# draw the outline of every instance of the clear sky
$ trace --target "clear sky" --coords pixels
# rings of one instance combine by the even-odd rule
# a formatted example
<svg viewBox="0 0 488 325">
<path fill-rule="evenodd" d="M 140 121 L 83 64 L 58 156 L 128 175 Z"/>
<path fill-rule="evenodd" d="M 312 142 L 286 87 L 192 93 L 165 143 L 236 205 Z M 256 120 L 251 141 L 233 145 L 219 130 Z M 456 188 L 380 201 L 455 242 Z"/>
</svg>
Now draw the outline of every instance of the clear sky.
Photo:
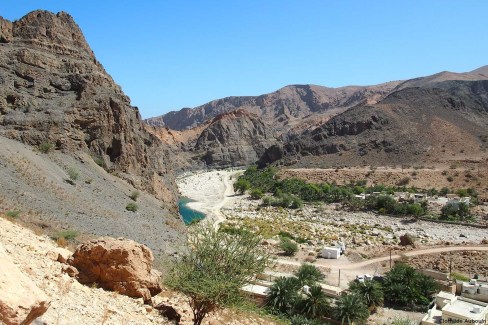
<svg viewBox="0 0 488 325">
<path fill-rule="evenodd" d="M 484 0 L 294 0 L 129 1 L 121 0 L 1 0 L 0 15 L 10 20 L 18 19 L 30 11 L 37 9 L 68 12 L 75 18 L 98 59 L 139 109 L 144 119 L 184 107 L 193 107 L 218 98 L 235 95 L 258 95 L 274 91 L 286 85 L 308 83 L 332 87 L 351 85 L 366 85 L 427 75 L 446 70 L 457 72 L 469 71 L 488 64 L 488 1 Z"/>
</svg>

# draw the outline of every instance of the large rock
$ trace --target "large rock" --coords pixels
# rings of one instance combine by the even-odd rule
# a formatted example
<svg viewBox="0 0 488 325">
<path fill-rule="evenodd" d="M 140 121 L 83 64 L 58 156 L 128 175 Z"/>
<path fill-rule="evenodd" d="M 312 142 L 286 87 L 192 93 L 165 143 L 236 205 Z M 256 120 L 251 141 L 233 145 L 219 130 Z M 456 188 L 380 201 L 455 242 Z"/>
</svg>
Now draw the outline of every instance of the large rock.
<svg viewBox="0 0 488 325">
<path fill-rule="evenodd" d="M 161 273 L 152 269 L 154 257 L 151 250 L 146 246 L 128 239 L 99 238 L 78 246 L 75 252 L 67 262 L 76 268 L 79 272 L 78 278 L 79 282 L 90 285 L 95 283 L 104 289 L 116 291 L 121 294 L 137 298 L 143 298 L 145 302 L 150 302 L 152 297 L 162 291 L 160 280 Z"/>
<path fill-rule="evenodd" d="M 8 325 L 21 324 L 28 324 L 38 317 L 44 314 L 50 305 L 50 299 L 25 275 L 17 267 L 6 253 L 2 245 L 0 243 L 0 321 Z"/>
</svg>

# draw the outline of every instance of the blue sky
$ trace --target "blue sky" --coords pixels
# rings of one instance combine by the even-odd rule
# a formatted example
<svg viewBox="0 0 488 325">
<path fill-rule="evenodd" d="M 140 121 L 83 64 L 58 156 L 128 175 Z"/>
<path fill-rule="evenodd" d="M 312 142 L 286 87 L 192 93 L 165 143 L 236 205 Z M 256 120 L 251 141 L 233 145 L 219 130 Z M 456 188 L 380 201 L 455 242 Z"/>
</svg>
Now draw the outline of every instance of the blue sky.
<svg viewBox="0 0 488 325">
<path fill-rule="evenodd" d="M 193 107 L 218 98 L 235 95 L 258 95 L 271 92 L 289 84 L 315 84 L 332 87 L 351 85 L 366 85 L 427 75 L 446 70 L 457 72 L 469 71 L 488 64 L 488 0 L 410 0 L 406 1 L 394 0 L 302 0 L 162 1 L 86 0 L 80 1 L 2 0 L 0 15 L 10 20 L 18 19 L 30 11 L 37 9 L 68 12 L 75 18 L 98 59 L 139 109 L 144 119 L 184 107 Z"/>
</svg>

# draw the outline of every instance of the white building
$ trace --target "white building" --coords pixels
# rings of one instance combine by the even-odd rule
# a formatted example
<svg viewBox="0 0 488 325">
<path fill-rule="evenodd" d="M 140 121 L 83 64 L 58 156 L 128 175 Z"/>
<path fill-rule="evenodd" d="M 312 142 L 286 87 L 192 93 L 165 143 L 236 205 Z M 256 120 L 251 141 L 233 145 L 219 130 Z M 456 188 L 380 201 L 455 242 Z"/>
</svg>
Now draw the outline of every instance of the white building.
<svg viewBox="0 0 488 325">
<path fill-rule="evenodd" d="M 428 311 L 427 315 L 422 320 L 421 325 L 452 324 L 472 324 L 476 323 L 483 324 L 488 321 L 488 303 L 477 301 L 475 300 L 457 296 L 446 292 L 440 292 L 436 298 L 436 305 Z"/>
<path fill-rule="evenodd" d="M 461 296 L 472 299 L 484 302 L 488 302 L 488 282 L 480 282 L 476 279 L 472 279 L 468 282 L 462 282 L 460 281 L 456 283 L 459 289 Z"/>
<path fill-rule="evenodd" d="M 341 249 L 336 247 L 324 247 L 321 253 L 321 255 L 323 258 L 330 259 L 337 259 L 340 257 L 341 253 Z"/>
</svg>

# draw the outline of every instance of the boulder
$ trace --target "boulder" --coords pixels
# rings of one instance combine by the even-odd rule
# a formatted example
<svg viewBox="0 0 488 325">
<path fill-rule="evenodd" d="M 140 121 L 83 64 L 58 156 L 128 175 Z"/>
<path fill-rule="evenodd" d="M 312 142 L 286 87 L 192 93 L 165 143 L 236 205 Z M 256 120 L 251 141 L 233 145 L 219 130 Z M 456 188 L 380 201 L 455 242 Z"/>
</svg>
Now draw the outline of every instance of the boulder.
<svg viewBox="0 0 488 325">
<path fill-rule="evenodd" d="M 42 315 L 46 312 L 50 305 L 50 299 L 34 283 L 34 282 L 21 272 L 4 250 L 3 246 L 0 243 L 0 321 L 7 325 L 22 324 L 30 324 L 33 320 Z"/>
<path fill-rule="evenodd" d="M 162 291 L 160 280 L 161 273 L 152 269 L 154 257 L 151 250 L 147 246 L 128 239 L 120 238 L 116 239 L 112 238 L 99 238 L 79 245 L 74 253 L 68 260 L 68 264 L 73 266 L 79 271 L 78 278 L 79 282 L 90 285 L 96 283 L 98 286 L 107 290 L 112 290 L 125 295 L 136 298 L 143 298 L 144 302 L 151 303 L 151 297 Z"/>
</svg>

